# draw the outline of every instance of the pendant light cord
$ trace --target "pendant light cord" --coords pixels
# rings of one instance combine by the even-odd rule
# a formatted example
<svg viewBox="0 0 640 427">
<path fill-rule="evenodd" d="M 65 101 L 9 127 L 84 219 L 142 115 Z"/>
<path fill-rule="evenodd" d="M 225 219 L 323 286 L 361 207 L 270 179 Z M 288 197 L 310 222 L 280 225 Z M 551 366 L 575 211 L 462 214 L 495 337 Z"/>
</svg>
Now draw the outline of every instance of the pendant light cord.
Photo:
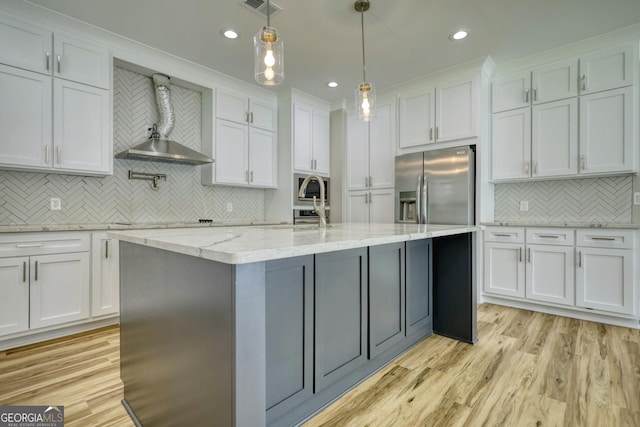
<svg viewBox="0 0 640 427">
<path fill-rule="evenodd" d="M 366 69 L 365 54 L 364 23 L 364 8 L 362 7 L 360 11 L 361 13 L 361 27 L 362 43 L 363 73 L 363 81 L 366 82 Z"/>
<path fill-rule="evenodd" d="M 270 2 L 271 1 L 267 0 L 267 27 L 270 27 Z"/>
</svg>

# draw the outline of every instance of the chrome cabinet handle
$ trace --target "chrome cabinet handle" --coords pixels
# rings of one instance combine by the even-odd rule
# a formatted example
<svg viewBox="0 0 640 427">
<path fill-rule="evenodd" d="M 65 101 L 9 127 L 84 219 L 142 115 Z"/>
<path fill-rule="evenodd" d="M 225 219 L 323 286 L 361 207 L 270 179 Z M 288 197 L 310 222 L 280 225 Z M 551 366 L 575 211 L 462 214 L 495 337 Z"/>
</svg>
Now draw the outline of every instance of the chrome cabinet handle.
<svg viewBox="0 0 640 427">
<path fill-rule="evenodd" d="M 49 71 L 51 67 L 51 57 L 50 52 L 46 52 L 46 70 Z"/>
<path fill-rule="evenodd" d="M 365 193 L 365 204 L 368 204 L 369 203 L 368 198 L 368 193 Z"/>
<path fill-rule="evenodd" d="M 314 159 L 314 170 L 317 170 L 317 159 Z"/>
<path fill-rule="evenodd" d="M 494 233 L 494 236 L 499 237 L 509 237 L 513 236 L 511 234 L 503 233 Z"/>
<path fill-rule="evenodd" d="M 429 140 L 432 141 L 433 141 L 433 129 L 431 126 L 429 133 Z"/>
<path fill-rule="evenodd" d="M 439 128 L 437 125 L 435 128 L 435 139 L 438 140 L 439 138 Z"/>
<path fill-rule="evenodd" d="M 581 164 L 580 166 L 580 170 L 584 171 L 586 168 L 586 157 L 585 155 L 581 155 L 580 160 Z"/>
<path fill-rule="evenodd" d="M 525 162 L 524 165 L 524 172 L 527 174 L 529 174 L 529 162 Z"/>
<path fill-rule="evenodd" d="M 529 88 L 525 89 L 525 102 L 528 103 L 529 101 L 529 89 L 527 89 Z"/>
<path fill-rule="evenodd" d="M 538 235 L 539 238 L 552 238 L 556 239 L 560 237 L 557 235 Z"/>
<path fill-rule="evenodd" d="M 519 247 L 519 262 L 522 262 L 522 247 Z"/>
<path fill-rule="evenodd" d="M 373 185 L 372 177 L 370 175 L 368 178 L 369 187 L 372 187 Z"/>
<path fill-rule="evenodd" d="M 532 164 L 533 164 L 533 174 L 537 174 L 537 161 L 534 160 Z"/>
<path fill-rule="evenodd" d="M 56 148 L 57 152 L 57 164 L 60 165 L 61 163 L 61 156 L 62 148 L 61 146 L 57 146 Z"/>
<path fill-rule="evenodd" d="M 250 182 L 253 183 L 254 179 L 254 174 L 252 170 L 250 173 Z"/>
<path fill-rule="evenodd" d="M 369 184 L 368 177 L 365 176 L 365 187 L 369 187 Z"/>
<path fill-rule="evenodd" d="M 33 280 L 38 281 L 38 261 L 35 261 L 35 279 Z"/>
<path fill-rule="evenodd" d="M 61 56 L 59 55 L 57 55 L 57 71 L 59 75 L 61 72 Z"/>
<path fill-rule="evenodd" d="M 24 244 L 15 244 L 16 248 L 30 248 L 41 247 L 45 244 L 41 243 L 32 243 L 28 244 L 26 243 Z"/>
<path fill-rule="evenodd" d="M 254 118 L 253 112 L 251 112 L 250 115 L 250 123 L 253 123 L 254 121 L 253 116 Z"/>
<path fill-rule="evenodd" d="M 26 261 L 24 262 L 23 263 L 23 283 L 26 282 L 26 275 L 27 265 Z"/>
<path fill-rule="evenodd" d="M 586 81 L 586 74 L 583 74 L 581 77 L 581 87 L 582 91 L 586 91 L 587 90 Z"/>
<path fill-rule="evenodd" d="M 108 259 L 109 257 L 109 240 L 105 240 L 105 259 Z"/>
<path fill-rule="evenodd" d="M 248 124 L 249 123 L 250 117 L 248 110 L 246 113 L 245 111 L 245 120 Z"/>
<path fill-rule="evenodd" d="M 580 251 L 578 251 L 578 267 L 582 268 L 582 252 Z"/>
<path fill-rule="evenodd" d="M 527 262 L 530 263 L 531 263 L 531 252 L 530 248 L 527 248 Z"/>
<path fill-rule="evenodd" d="M 50 160 L 50 147 L 51 146 L 47 145 L 45 147 L 45 163 L 48 164 L 49 164 Z"/>
<path fill-rule="evenodd" d="M 615 241 L 615 238 L 613 237 L 597 237 L 595 236 L 590 238 L 593 240 L 608 241 Z"/>
<path fill-rule="evenodd" d="M 533 90 L 533 101 L 537 101 L 537 87 L 534 87 Z"/>
</svg>

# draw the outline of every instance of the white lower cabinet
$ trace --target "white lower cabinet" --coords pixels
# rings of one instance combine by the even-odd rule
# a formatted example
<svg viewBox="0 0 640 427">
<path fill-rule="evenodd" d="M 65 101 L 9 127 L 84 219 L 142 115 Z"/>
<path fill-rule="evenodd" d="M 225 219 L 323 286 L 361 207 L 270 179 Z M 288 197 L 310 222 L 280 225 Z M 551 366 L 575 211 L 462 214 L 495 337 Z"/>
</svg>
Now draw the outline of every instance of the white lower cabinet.
<svg viewBox="0 0 640 427">
<path fill-rule="evenodd" d="M 119 244 L 118 240 L 108 238 L 105 232 L 98 232 L 92 234 L 91 256 L 92 260 L 91 301 L 91 313 L 92 317 L 114 314 L 119 313 Z"/>
<path fill-rule="evenodd" d="M 0 336 L 13 336 L 44 328 L 90 319 L 90 233 L 59 232 L 61 233 L 16 233 L 0 234 Z"/>
<path fill-rule="evenodd" d="M 484 292 L 487 296 L 510 297 L 544 304 L 548 303 L 581 310 L 588 309 L 611 315 L 638 315 L 638 308 L 635 302 L 638 294 L 633 261 L 638 231 L 618 229 L 587 229 L 488 227 L 485 233 L 484 258 Z"/>
<path fill-rule="evenodd" d="M 35 256 L 31 257 L 30 264 L 30 295 L 29 324 L 31 329 L 51 326 L 73 321 L 89 318 L 89 252 Z"/>
<path fill-rule="evenodd" d="M 347 222 L 352 223 L 394 223 L 394 189 L 380 189 L 382 190 L 362 191 L 351 191 L 347 192 L 345 205 L 346 213 L 345 217 Z"/>
</svg>

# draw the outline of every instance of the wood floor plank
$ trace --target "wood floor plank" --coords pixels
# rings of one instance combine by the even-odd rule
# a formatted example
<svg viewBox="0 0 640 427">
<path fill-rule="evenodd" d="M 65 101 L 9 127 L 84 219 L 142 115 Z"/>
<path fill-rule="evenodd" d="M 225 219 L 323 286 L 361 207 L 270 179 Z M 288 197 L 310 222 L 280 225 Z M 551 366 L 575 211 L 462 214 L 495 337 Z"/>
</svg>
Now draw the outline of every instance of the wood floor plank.
<svg viewBox="0 0 640 427">
<path fill-rule="evenodd" d="M 371 427 L 494 426 L 593 426 L 640 427 L 640 330 L 612 326 L 487 304 L 478 306 L 478 344 L 470 345 L 439 336 L 432 336 L 420 343 L 362 383 L 306 423 L 304 427 L 333 426 Z M 123 389 L 119 369 L 119 328 L 110 327 L 88 333 L 0 352 L 0 405 L 65 405 L 66 426 L 134 427 L 122 405 Z"/>
</svg>

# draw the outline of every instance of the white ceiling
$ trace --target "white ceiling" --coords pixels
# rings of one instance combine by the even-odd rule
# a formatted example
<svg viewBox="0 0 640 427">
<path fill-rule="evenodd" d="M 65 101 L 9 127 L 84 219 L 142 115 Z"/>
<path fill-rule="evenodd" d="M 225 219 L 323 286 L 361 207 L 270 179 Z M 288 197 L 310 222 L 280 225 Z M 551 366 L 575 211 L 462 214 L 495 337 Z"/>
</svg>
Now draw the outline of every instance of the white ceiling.
<svg viewBox="0 0 640 427">
<path fill-rule="evenodd" d="M 371 0 L 371 9 L 364 14 L 368 80 L 379 89 L 490 54 L 498 65 L 513 59 L 549 49 L 617 29 L 640 23 L 640 0 Z M 243 6 L 239 0 L 30 0 L 35 3 L 143 43 L 255 84 L 253 77 L 253 36 L 267 20 Z M 362 80 L 361 57 L 360 14 L 354 11 L 353 0 L 272 0 L 284 10 L 273 16 L 271 24 L 280 32 L 285 44 L 285 86 L 291 86 L 331 101 L 352 97 L 356 84 Z M 470 36 L 462 42 L 450 42 L 448 35 L 460 27 L 470 29 Z M 242 35 L 234 41 L 221 38 L 220 32 L 223 27 L 233 27 Z M 330 90 L 325 83 L 331 80 L 339 81 L 340 87 Z"/>
</svg>

